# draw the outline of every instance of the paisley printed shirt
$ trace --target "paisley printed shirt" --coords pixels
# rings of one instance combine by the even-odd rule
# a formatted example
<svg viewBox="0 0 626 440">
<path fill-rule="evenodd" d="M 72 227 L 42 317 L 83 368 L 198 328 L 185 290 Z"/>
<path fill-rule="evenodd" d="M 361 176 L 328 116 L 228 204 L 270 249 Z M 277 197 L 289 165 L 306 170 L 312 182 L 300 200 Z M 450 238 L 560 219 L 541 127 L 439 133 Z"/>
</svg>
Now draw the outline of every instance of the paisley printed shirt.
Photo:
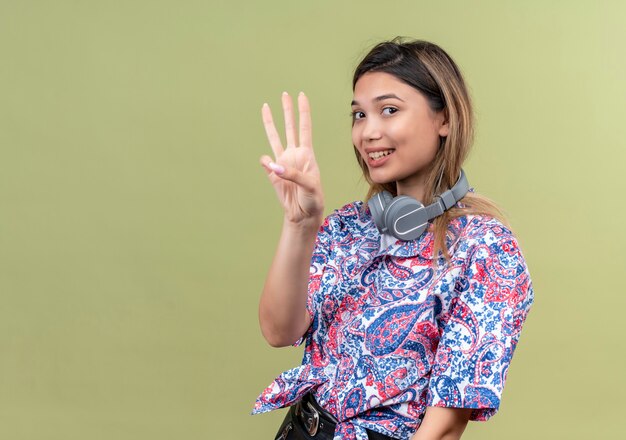
<svg viewBox="0 0 626 440">
<path fill-rule="evenodd" d="M 440 253 L 433 265 L 434 234 L 429 230 L 413 241 L 393 241 L 386 247 L 381 247 L 381 236 L 363 202 L 354 202 L 336 211 L 326 218 L 318 234 L 310 268 L 307 307 L 313 322 L 304 337 L 305 347 L 302 365 L 281 374 L 258 396 L 253 413 L 260 413 L 291 405 L 310 391 L 321 405 L 338 419 L 334 440 L 356 439 L 367 440 L 366 428 L 399 439 L 408 439 L 419 426 L 428 406 L 472 408 L 471 420 L 486 420 L 497 411 L 511 359 L 519 338 L 522 326 L 533 301 L 533 289 L 525 261 L 512 232 L 492 217 L 468 215 L 450 221 L 446 242 L 452 259 L 447 263 Z"/>
</svg>

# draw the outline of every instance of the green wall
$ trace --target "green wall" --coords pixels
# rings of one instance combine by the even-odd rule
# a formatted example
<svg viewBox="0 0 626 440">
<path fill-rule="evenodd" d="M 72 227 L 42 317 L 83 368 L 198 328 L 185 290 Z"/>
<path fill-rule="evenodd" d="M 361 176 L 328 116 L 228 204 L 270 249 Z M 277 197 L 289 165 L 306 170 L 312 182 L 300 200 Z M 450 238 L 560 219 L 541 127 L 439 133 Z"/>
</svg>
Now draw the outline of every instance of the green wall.
<svg viewBox="0 0 626 440">
<path fill-rule="evenodd" d="M 400 35 L 432 40 L 443 46 L 460 64 L 472 89 L 478 121 L 475 149 L 465 167 L 474 187 L 504 207 L 524 249 L 533 277 L 536 299 L 511 368 L 500 413 L 487 423 L 470 423 L 464 439 L 565 439 L 618 438 L 625 412 L 624 311 L 624 195 L 626 64 L 624 55 L 626 3 L 619 1 L 264 1 L 0 1 L 0 439 L 271 439 L 284 413 L 249 416 L 255 397 L 278 373 L 299 363 L 301 349 L 272 349 L 261 339 L 256 312 L 258 298 L 280 229 L 281 211 L 257 159 L 269 150 L 260 120 L 260 107 L 266 100 L 277 109 L 281 91 L 306 91 L 312 102 L 315 144 L 329 210 L 365 195 L 350 145 L 350 71 L 373 43 Z"/>
</svg>

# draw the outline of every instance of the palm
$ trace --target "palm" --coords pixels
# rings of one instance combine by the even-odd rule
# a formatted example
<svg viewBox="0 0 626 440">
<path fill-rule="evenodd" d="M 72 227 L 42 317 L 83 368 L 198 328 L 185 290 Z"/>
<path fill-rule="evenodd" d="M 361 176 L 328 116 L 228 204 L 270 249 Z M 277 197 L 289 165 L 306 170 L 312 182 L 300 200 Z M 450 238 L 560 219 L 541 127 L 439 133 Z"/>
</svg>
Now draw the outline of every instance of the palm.
<svg viewBox="0 0 626 440">
<path fill-rule="evenodd" d="M 302 93 L 298 99 L 300 119 L 298 140 L 296 138 L 295 119 L 291 104 L 291 98 L 284 93 L 283 98 L 283 108 L 285 116 L 285 126 L 287 147 L 283 148 L 280 138 L 276 130 L 269 107 L 264 104 L 263 111 L 263 120 L 266 132 L 275 157 L 274 161 L 268 156 L 264 156 L 261 160 L 267 171 L 271 182 L 283 207 L 287 219 L 294 222 L 318 218 L 323 213 L 323 199 L 319 171 L 312 148 L 310 111 L 307 98 Z M 272 162 L 284 168 L 285 173 L 277 173 Z"/>
</svg>

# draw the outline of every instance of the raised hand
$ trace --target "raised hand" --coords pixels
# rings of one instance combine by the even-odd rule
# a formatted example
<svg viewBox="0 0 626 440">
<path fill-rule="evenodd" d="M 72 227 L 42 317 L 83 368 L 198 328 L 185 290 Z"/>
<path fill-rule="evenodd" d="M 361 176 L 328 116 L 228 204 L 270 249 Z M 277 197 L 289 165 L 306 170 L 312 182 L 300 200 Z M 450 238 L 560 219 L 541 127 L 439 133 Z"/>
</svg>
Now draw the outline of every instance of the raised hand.
<svg viewBox="0 0 626 440">
<path fill-rule="evenodd" d="M 263 105 L 262 114 L 265 130 L 274 155 L 274 160 L 268 155 L 262 156 L 260 160 L 267 173 L 285 213 L 285 217 L 289 222 L 301 224 L 312 223 L 320 223 L 323 215 L 324 201 L 319 172 L 313 151 L 312 140 L 310 108 L 307 97 L 301 92 L 298 97 L 299 125 L 299 135 L 296 137 L 296 126 L 291 97 L 285 92 L 282 96 L 282 104 L 285 122 L 286 144 L 284 149 L 274 123 L 268 103 Z"/>
</svg>

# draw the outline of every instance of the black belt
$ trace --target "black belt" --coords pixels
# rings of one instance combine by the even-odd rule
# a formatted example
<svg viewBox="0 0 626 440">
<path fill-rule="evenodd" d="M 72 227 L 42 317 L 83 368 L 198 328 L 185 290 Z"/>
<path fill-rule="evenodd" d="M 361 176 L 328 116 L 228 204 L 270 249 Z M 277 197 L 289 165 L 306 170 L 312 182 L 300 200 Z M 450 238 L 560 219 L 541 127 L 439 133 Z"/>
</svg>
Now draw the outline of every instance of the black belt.
<svg viewBox="0 0 626 440">
<path fill-rule="evenodd" d="M 320 433 L 324 433 L 332 439 L 336 427 L 337 420 L 332 414 L 325 410 L 318 404 L 309 392 L 300 400 L 295 405 L 294 415 L 308 433 L 313 437 Z M 368 437 L 371 440 L 393 440 L 393 438 L 367 429 Z"/>
<path fill-rule="evenodd" d="M 309 434 L 309 435 L 314 436 L 319 432 L 327 433 L 332 439 L 337 422 L 336 418 L 331 414 L 322 408 L 309 393 L 296 403 L 294 413 L 296 417 Z"/>
</svg>

